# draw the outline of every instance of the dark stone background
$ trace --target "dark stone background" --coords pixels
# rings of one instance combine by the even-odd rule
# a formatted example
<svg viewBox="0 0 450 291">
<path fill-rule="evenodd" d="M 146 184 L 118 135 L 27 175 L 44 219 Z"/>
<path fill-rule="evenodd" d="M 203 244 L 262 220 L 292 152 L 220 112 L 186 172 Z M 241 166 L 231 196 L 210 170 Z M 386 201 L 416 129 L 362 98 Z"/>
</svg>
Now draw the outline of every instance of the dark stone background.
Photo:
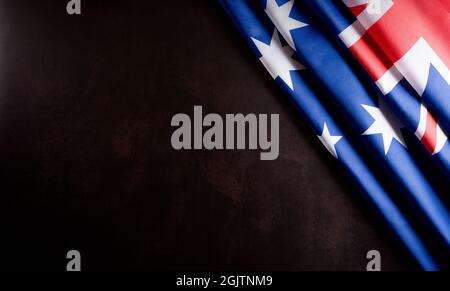
<svg viewBox="0 0 450 291">
<path fill-rule="evenodd" d="M 0 104 L 1 268 L 10 269 L 65 270 L 65 254 L 70 248 L 82 251 L 82 270 L 365 270 L 367 250 L 381 250 L 383 270 L 415 269 L 415 265 L 367 206 L 337 165 L 297 114 L 293 107 L 252 54 L 239 34 L 216 2 L 211 0 L 167 1 L 83 0 L 83 16 L 68 16 L 65 11 L 66 1 L 28 1 L 0 0 Z M 258 151 L 173 151 L 170 144 L 170 118 L 179 111 L 192 114 L 194 105 L 203 105 L 207 113 L 280 113 L 280 158 L 275 161 L 260 161 Z"/>
</svg>

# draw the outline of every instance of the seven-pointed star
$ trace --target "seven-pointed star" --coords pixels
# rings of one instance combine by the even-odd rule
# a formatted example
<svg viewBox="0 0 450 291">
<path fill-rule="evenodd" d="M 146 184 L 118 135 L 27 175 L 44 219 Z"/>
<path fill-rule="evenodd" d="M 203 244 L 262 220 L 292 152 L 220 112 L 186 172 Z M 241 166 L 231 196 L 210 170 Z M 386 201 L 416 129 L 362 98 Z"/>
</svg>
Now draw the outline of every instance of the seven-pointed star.
<svg viewBox="0 0 450 291">
<path fill-rule="evenodd" d="M 405 142 L 401 133 L 400 128 L 404 127 L 400 123 L 395 117 L 383 100 L 379 98 L 379 107 L 375 107 L 367 105 L 362 104 L 361 106 L 371 115 L 374 120 L 372 124 L 362 135 L 382 134 L 385 155 L 387 155 L 393 139 L 395 139 L 406 148 Z"/>
<path fill-rule="evenodd" d="M 318 138 L 331 154 L 336 158 L 338 158 L 338 156 L 336 150 L 335 145 L 341 140 L 342 136 L 335 136 L 331 135 L 328 128 L 326 123 L 324 123 L 324 125 L 322 133 Z"/>
<path fill-rule="evenodd" d="M 291 70 L 301 70 L 306 68 L 296 60 L 292 58 L 294 52 L 288 45 L 282 46 L 279 36 L 275 28 L 270 44 L 269 45 L 256 39 L 251 38 L 254 43 L 260 52 L 262 56 L 260 60 L 271 75 L 274 79 L 279 76 L 286 84 L 288 86 L 294 91 L 294 88 L 290 73 Z"/>
<path fill-rule="evenodd" d="M 274 24 L 279 30 L 283 37 L 292 49 L 296 50 L 296 48 L 291 34 L 291 30 L 297 29 L 309 25 L 307 24 L 292 18 L 289 16 L 295 1 L 291 0 L 285 3 L 281 6 L 278 6 L 276 0 L 267 0 L 267 3 L 265 11 L 266 13 Z"/>
</svg>

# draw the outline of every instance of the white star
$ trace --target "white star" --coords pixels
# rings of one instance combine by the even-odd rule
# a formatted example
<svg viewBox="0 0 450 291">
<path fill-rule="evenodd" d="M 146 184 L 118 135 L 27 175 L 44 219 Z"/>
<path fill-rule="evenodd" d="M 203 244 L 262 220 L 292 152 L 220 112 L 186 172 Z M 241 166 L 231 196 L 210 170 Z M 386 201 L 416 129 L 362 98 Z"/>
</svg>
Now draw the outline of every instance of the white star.
<svg viewBox="0 0 450 291">
<path fill-rule="evenodd" d="M 281 42 L 276 29 L 275 29 L 270 43 L 269 45 L 256 39 L 251 38 L 254 43 L 260 52 L 262 56 L 260 60 L 269 72 L 274 79 L 279 76 L 286 84 L 288 86 L 294 91 L 293 84 L 290 74 L 290 70 L 301 70 L 306 68 L 301 64 L 292 58 L 294 51 L 288 46 L 282 46 Z"/>
<path fill-rule="evenodd" d="M 340 140 L 343 136 L 332 136 L 330 133 L 326 123 L 324 123 L 323 131 L 321 136 L 317 136 L 322 143 L 332 155 L 336 158 L 338 158 L 338 157 L 335 146 Z"/>
<path fill-rule="evenodd" d="M 382 135 L 385 153 L 386 156 L 392 143 L 392 140 L 395 139 L 406 148 L 405 142 L 401 133 L 400 128 L 403 127 L 382 99 L 379 99 L 379 107 L 375 107 L 362 104 L 362 107 L 373 117 L 374 121 L 372 124 L 362 135 L 367 135 L 380 134 Z"/>
<path fill-rule="evenodd" d="M 300 28 L 309 25 L 307 24 L 292 18 L 289 16 L 295 1 L 291 0 L 285 3 L 281 6 L 278 6 L 276 0 L 267 0 L 267 3 L 265 11 L 273 23 L 278 29 L 291 48 L 296 49 L 292 36 L 290 32 L 292 30 Z"/>
</svg>

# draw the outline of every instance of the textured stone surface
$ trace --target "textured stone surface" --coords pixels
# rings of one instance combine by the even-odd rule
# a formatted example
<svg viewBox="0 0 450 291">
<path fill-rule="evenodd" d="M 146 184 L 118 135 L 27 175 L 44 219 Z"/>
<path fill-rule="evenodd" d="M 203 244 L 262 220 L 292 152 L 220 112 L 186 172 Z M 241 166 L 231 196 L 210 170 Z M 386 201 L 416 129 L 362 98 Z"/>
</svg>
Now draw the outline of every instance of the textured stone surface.
<svg viewBox="0 0 450 291">
<path fill-rule="evenodd" d="M 83 1 L 83 16 L 68 16 L 65 12 L 65 1 L 4 1 L 0 3 L 0 162 L 2 237 L 2 268 L 26 268 L 31 259 L 43 269 L 65 270 L 65 253 L 71 248 L 81 251 L 83 270 L 221 269 L 260 270 L 365 270 L 365 253 L 371 249 L 381 250 L 383 269 L 411 269 L 414 265 L 362 199 L 286 98 L 252 54 L 239 34 L 215 1 L 151 1 L 95 0 Z M 260 161 L 258 151 L 173 151 L 170 144 L 170 117 L 179 112 L 192 112 L 193 105 L 202 105 L 205 111 L 217 113 L 280 113 L 280 158 L 275 161 Z"/>
</svg>

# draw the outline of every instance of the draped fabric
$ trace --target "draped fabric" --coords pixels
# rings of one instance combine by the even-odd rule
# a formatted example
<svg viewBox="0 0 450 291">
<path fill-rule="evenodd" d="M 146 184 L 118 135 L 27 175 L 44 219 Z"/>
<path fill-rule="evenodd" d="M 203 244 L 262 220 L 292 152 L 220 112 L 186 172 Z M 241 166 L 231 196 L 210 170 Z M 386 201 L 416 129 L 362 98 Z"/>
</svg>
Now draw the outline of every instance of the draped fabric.
<svg viewBox="0 0 450 291">
<path fill-rule="evenodd" d="M 223 7 L 269 74 L 286 93 L 311 128 L 311 132 L 343 168 L 379 216 L 422 268 L 426 270 L 436 270 L 449 267 L 450 249 L 450 180 L 450 144 L 447 137 L 450 130 L 450 24 L 450 0 L 320 0 L 219 0 Z"/>
</svg>

